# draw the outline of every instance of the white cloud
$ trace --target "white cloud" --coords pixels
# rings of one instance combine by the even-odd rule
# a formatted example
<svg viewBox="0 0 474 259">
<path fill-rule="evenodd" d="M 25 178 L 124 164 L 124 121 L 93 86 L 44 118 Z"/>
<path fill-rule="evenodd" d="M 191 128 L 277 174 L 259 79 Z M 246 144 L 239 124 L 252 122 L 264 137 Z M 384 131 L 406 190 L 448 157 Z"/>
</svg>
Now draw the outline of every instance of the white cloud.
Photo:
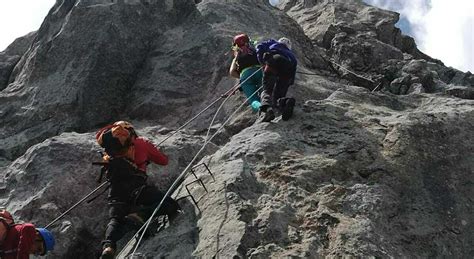
<svg viewBox="0 0 474 259">
<path fill-rule="evenodd" d="M 397 11 L 408 20 L 411 32 L 421 50 L 432 57 L 442 60 L 446 65 L 454 67 L 463 71 L 469 71 L 474 72 L 474 53 L 473 49 L 474 39 L 474 0 L 453 0 L 449 1 L 445 0 L 366 0 L 367 3 L 386 9 Z"/>
<path fill-rule="evenodd" d="M 279 0 L 269 0 L 270 4 L 274 6 L 275 6 L 281 1 Z"/>
<path fill-rule="evenodd" d="M 423 36 L 422 47 L 428 53 L 436 53 L 442 61 L 447 64 L 465 71 L 468 70 L 474 72 L 473 54 L 474 34 L 474 2 L 471 0 L 453 0 L 449 1 L 443 0 L 431 0 L 432 8 L 425 17 L 426 30 Z"/>
<path fill-rule="evenodd" d="M 56 0 L 0 0 L 0 51 L 4 50 L 5 48 L 17 38 L 23 36 L 28 33 L 38 29 L 50 9 L 54 4 Z"/>
</svg>

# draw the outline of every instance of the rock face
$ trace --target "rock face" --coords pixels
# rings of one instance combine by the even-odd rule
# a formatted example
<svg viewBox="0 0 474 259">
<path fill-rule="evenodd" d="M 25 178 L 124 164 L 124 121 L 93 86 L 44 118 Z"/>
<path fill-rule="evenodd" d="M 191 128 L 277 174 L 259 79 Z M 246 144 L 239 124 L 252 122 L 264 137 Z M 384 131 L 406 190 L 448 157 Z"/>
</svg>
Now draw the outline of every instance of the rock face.
<svg viewBox="0 0 474 259">
<path fill-rule="evenodd" d="M 230 64 L 229 45 L 233 35 L 244 32 L 257 39 L 289 37 L 299 61 L 297 79 L 289 94 L 298 99 L 294 117 L 287 123 L 278 118 L 270 123 L 258 123 L 247 107 L 232 114 L 244 100 L 239 94 L 230 97 L 223 105 L 209 134 L 219 133 L 203 151 L 195 164 L 206 163 L 214 175 L 214 180 L 201 168 L 195 172 L 206 183 L 207 193 L 197 185 L 190 185 L 191 191 L 199 200 L 199 211 L 187 197 L 179 201 L 185 212 L 154 236 L 144 240 L 138 251 L 150 258 L 304 258 L 337 257 L 442 257 L 469 258 L 474 256 L 473 171 L 474 75 L 449 68 L 419 51 L 413 39 L 401 33 L 395 26 L 399 14 L 368 6 L 360 1 L 282 0 L 277 9 L 260 0 L 231 1 L 211 0 L 121 1 L 67 0 L 55 4 L 38 31 L 16 41 L 0 55 L 0 200 L 18 219 L 44 226 L 95 188 L 99 169 L 90 164 L 98 158 L 94 134 L 98 127 L 115 120 L 132 120 L 139 133 L 158 143 L 236 83 L 226 76 Z M 105 194 L 89 204 L 83 204 L 51 227 L 59 247 L 46 258 L 93 258 L 97 256 L 107 219 Z M 167 167 L 149 166 L 150 180 L 165 191 L 202 147 L 209 125 L 217 109 L 217 104 L 190 124 L 187 130 L 174 135 L 160 146 L 171 159 Z M 187 195 L 183 184 L 175 193 L 178 198 Z M 189 175 L 184 184 L 194 179 Z"/>
<path fill-rule="evenodd" d="M 2 52 L 0 52 L 0 61 L 1 59 L 0 68 L 0 90 L 2 90 L 8 85 L 11 73 L 13 69 L 20 59 L 22 55 L 26 52 L 30 45 L 36 35 L 36 32 L 32 32 L 23 37 L 17 39 L 6 49 Z"/>
<path fill-rule="evenodd" d="M 413 92 L 432 92 L 445 90 L 447 84 L 457 84 L 474 86 L 474 76 L 470 73 L 464 74 L 456 69 L 444 67 L 442 62 L 428 56 L 417 49 L 414 39 L 401 33 L 400 29 L 395 26 L 399 19 L 399 14 L 369 6 L 361 1 L 309 0 L 285 0 L 280 2 L 279 7 L 297 21 L 306 34 L 316 45 L 326 49 L 327 59 L 343 77 L 348 78 L 356 84 L 371 89 L 375 88 L 379 83 L 384 90 L 397 94 L 405 94 Z M 349 68 L 363 77 L 358 77 L 343 68 Z M 413 66 L 414 61 L 417 65 Z"/>
</svg>

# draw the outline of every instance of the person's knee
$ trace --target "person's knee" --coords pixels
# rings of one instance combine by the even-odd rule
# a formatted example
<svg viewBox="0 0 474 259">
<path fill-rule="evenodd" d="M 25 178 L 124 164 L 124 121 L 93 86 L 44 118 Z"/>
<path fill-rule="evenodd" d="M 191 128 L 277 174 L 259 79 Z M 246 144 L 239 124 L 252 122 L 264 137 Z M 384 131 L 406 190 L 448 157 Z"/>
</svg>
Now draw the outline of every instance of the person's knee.
<svg viewBox="0 0 474 259">
<path fill-rule="evenodd" d="M 119 220 L 125 217 L 128 213 L 128 205 L 124 204 L 115 204 L 109 208 L 109 218 L 111 219 L 115 218 L 115 219 Z"/>
<path fill-rule="evenodd" d="M 116 227 L 122 224 L 123 224 L 124 219 L 122 218 L 113 217 L 109 220 L 108 227 Z"/>
</svg>

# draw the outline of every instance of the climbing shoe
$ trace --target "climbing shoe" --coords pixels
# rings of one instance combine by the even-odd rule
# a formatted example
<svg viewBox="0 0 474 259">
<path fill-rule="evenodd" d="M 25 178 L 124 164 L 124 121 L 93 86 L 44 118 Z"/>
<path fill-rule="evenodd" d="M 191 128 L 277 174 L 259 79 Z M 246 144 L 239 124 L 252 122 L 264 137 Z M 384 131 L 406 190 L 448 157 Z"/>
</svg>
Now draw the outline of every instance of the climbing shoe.
<svg viewBox="0 0 474 259">
<path fill-rule="evenodd" d="M 275 116 L 274 112 L 272 108 L 268 108 L 264 113 L 263 111 L 263 115 L 261 117 L 261 122 L 268 122 L 272 121 L 275 117 Z"/>
<path fill-rule="evenodd" d="M 288 98 L 285 100 L 285 104 L 282 109 L 282 120 L 285 121 L 289 120 L 293 114 L 293 110 L 295 105 L 295 99 L 293 98 Z"/>
<path fill-rule="evenodd" d="M 102 253 L 100 259 L 114 259 L 115 251 L 112 247 L 108 246 L 104 248 Z"/>
</svg>

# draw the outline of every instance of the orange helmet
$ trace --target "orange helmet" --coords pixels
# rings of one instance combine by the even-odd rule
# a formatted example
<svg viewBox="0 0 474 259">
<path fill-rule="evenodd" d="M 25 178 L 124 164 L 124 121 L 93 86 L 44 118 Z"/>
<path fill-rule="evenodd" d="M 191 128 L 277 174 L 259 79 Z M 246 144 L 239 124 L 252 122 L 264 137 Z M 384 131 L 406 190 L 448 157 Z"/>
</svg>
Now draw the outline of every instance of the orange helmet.
<svg viewBox="0 0 474 259">
<path fill-rule="evenodd" d="M 137 135 L 134 129 L 134 127 L 130 122 L 124 121 L 118 121 L 113 124 L 113 125 L 117 126 L 121 126 L 129 131 L 130 131 L 130 132 L 133 136 L 137 137 Z"/>
<path fill-rule="evenodd" d="M 131 129 L 129 128 L 133 129 L 135 127 L 132 124 L 126 121 L 118 121 L 113 124 L 114 125 L 121 126 L 127 129 Z"/>
<path fill-rule="evenodd" d="M 240 35 L 236 35 L 233 39 L 233 46 L 236 46 L 241 47 L 250 42 L 250 38 L 245 34 L 238 34 Z"/>
</svg>

